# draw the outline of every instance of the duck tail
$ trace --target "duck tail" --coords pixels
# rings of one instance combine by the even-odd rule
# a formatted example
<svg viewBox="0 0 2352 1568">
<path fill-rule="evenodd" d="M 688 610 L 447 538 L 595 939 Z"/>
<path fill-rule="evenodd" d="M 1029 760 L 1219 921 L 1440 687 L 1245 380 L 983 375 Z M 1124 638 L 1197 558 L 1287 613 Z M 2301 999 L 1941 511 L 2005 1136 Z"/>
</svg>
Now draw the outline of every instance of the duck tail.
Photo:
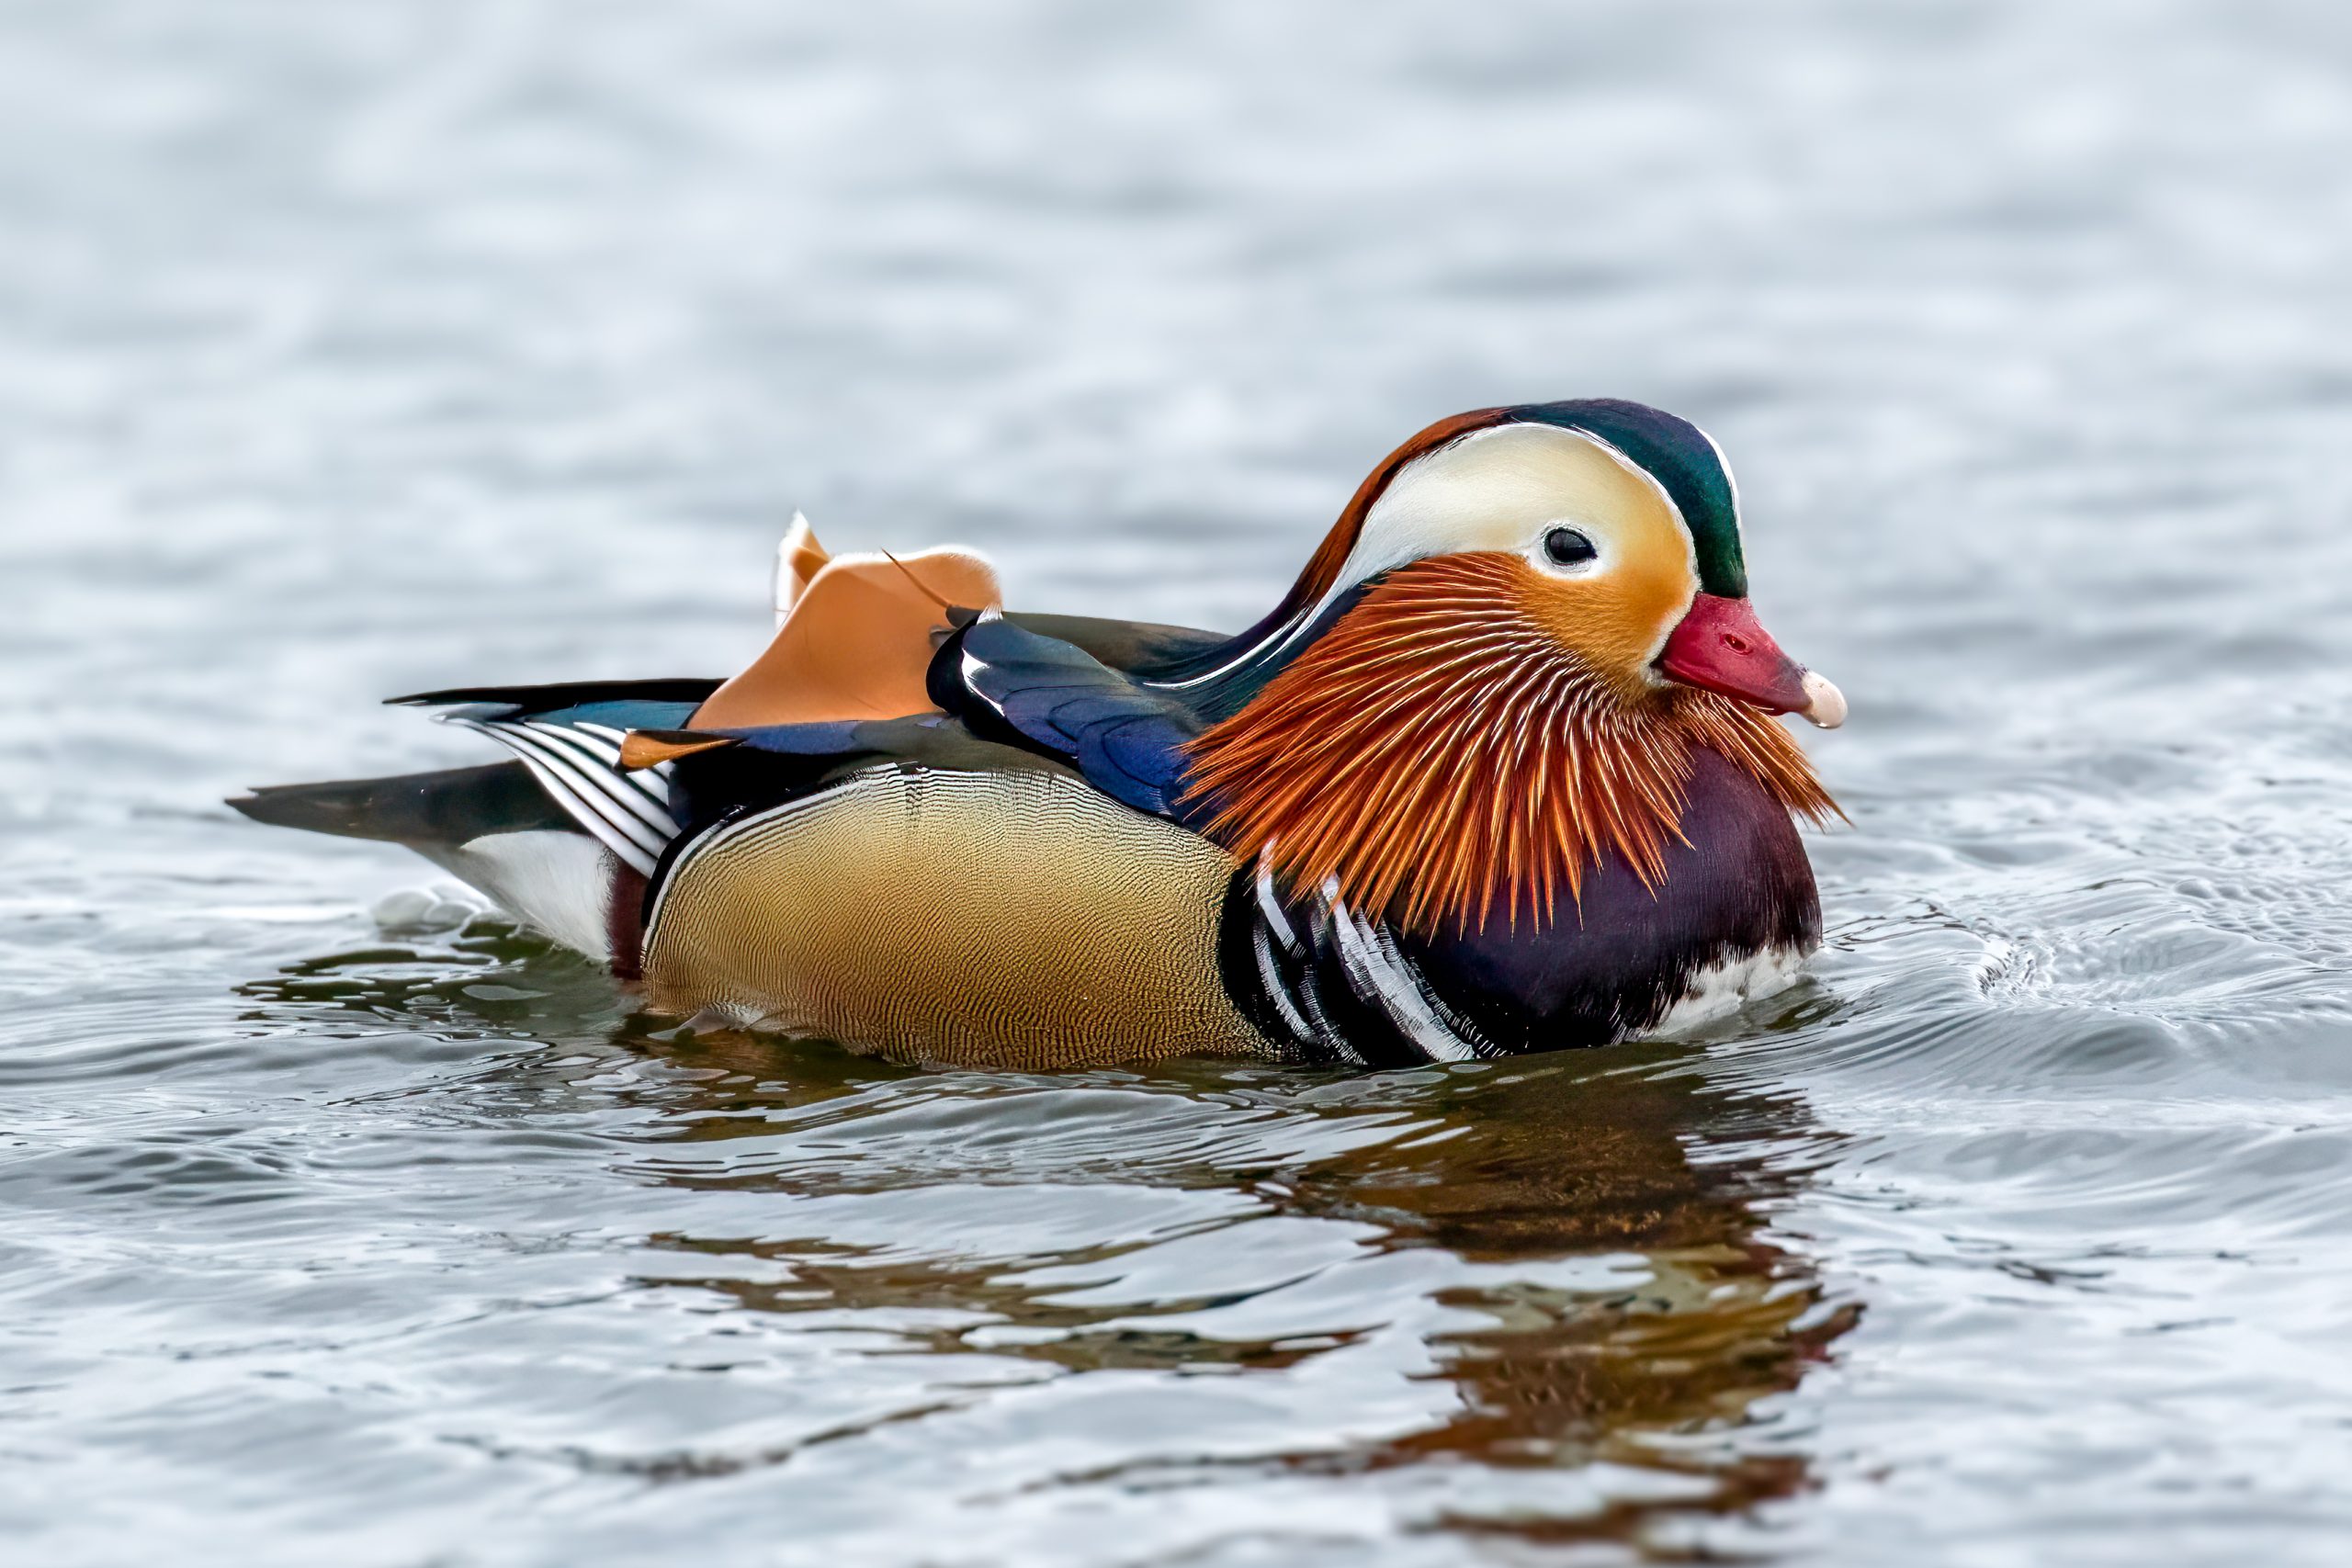
<svg viewBox="0 0 2352 1568">
<path fill-rule="evenodd" d="M 390 777 L 263 787 L 226 802 L 242 814 L 264 824 L 402 845 L 465 882 L 514 917 L 556 941 L 634 978 L 639 954 L 638 921 L 646 883 L 642 874 L 588 831 L 543 788 L 533 769 L 520 761 Z"/>
<path fill-rule="evenodd" d="M 575 830 L 569 818 L 550 801 L 521 762 L 510 762 L 379 778 L 258 787 L 226 803 L 246 817 L 267 825 L 404 845 L 456 847 L 489 833 L 538 829 Z"/>
</svg>

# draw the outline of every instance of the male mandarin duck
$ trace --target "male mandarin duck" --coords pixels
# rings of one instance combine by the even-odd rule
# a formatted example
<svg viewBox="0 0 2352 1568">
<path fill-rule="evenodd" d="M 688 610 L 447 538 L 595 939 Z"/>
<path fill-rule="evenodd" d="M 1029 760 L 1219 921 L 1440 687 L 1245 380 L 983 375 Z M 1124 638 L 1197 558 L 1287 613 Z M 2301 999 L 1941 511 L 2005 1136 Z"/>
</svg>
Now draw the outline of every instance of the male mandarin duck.
<svg viewBox="0 0 2352 1568">
<path fill-rule="evenodd" d="M 969 550 L 830 558 L 798 519 L 780 555 L 775 641 L 734 677 L 447 691 L 396 701 L 459 705 L 444 716 L 506 745 L 516 761 L 407 777 L 266 789 L 232 803 L 258 820 L 409 844 L 550 937 L 607 964 L 657 1010 L 829 1038 L 910 1060 L 1035 1068 L 1213 1052 L 1381 1067 L 1597 1044 L 1679 1028 L 1781 985 L 1821 937 L 1817 889 L 1792 817 L 1822 822 L 1838 808 L 1775 715 L 1841 723 L 1838 689 L 1786 657 L 1748 607 L 1735 485 L 1718 446 L 1692 423 L 1634 402 L 1594 399 L 1476 411 L 1430 425 L 1374 468 L 1273 612 L 1238 637 L 1116 620 L 1004 612 L 993 568 Z"/>
</svg>

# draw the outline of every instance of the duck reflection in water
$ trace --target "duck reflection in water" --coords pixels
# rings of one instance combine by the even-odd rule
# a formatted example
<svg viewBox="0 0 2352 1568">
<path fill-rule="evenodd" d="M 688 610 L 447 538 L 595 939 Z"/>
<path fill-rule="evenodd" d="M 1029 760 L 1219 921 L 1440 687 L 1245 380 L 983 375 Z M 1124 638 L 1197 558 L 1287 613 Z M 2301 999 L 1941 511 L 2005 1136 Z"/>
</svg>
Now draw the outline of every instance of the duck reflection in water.
<svg viewBox="0 0 2352 1568">
<path fill-rule="evenodd" d="M 245 988 L 276 1031 L 299 1021 L 537 1037 L 557 1045 L 475 1064 L 447 1092 L 493 1098 L 509 1116 L 609 1107 L 616 1177 L 695 1197 L 676 1225 L 631 1245 L 678 1256 L 681 1268 L 640 1272 L 642 1290 L 705 1292 L 764 1319 L 871 1329 L 892 1356 L 941 1359 L 885 1422 L 974 1408 L 1007 1385 L 971 1382 L 975 1359 L 1009 1359 L 1047 1380 L 1110 1372 L 1237 1375 L 1305 1419 L 1262 1447 L 1198 1446 L 1180 1428 L 1144 1432 L 1100 1468 L 1023 1485 L 1180 1484 L 1206 1466 L 1329 1480 L 1452 1461 L 1513 1472 L 1612 1464 L 1675 1473 L 1667 1498 L 1445 1514 L 1446 1527 L 1554 1540 L 1634 1540 L 1804 1490 L 1809 1462 L 1758 1403 L 1792 1389 L 1853 1321 L 1767 1225 L 1827 1139 L 1799 1107 L 1714 1088 L 1702 1047 L 1629 1046 L 1511 1063 L 1355 1077 L 1216 1064 L 1038 1077 L 918 1072 L 815 1045 L 724 1032 L 694 1037 L 598 1006 L 594 972 L 533 942 L 479 929 L 443 949 L 410 953 L 393 946 L 315 961 Z M 797 1211 L 775 1198 L 850 1201 L 967 1197 L 1015 1228 L 1043 1207 L 1056 1214 L 1013 1240 L 896 1220 L 888 1233 L 778 1236 Z M 1450 1394 L 1370 1440 L 1345 1416 L 1317 1423 L 1328 1390 L 1278 1387 L 1320 1363 L 1355 1359 L 1346 1388 L 1450 1385 Z M 1277 1264 L 1254 1276 L 1201 1282 L 1152 1202 L 1212 1201 L 1215 1218 L 1182 1229 L 1210 1260 L 1249 1251 L 1253 1224 L 1289 1225 Z M 618 1457 L 619 1468 L 671 1479 L 785 1464 L 808 1447 L 798 1442 Z"/>
<path fill-rule="evenodd" d="M 1806 1459 L 1785 1446 L 1737 1440 L 1758 1400 L 1792 1390 L 1854 1321 L 1857 1308 L 1829 1304 L 1804 1260 L 1768 1239 L 1763 1213 L 1802 1180 L 1807 1145 L 1822 1139 L 1791 1105 L 1736 1100 L 1709 1087 L 1688 1048 L 1631 1047 L 1606 1053 L 1611 1060 L 1448 1081 L 1430 1099 L 1463 1134 L 1442 1143 L 1384 1148 L 1316 1175 L 1301 1189 L 1303 1201 L 1380 1216 L 1391 1230 L 1385 1246 L 1441 1247 L 1473 1264 L 1507 1264 L 1579 1257 L 1621 1257 L 1629 1264 L 1622 1285 L 1590 1291 L 1511 1283 L 1445 1291 L 1439 1299 L 1487 1321 L 1438 1335 L 1432 1347 L 1462 1403 L 1443 1422 L 1389 1439 L 1358 1461 L 1391 1466 L 1453 1455 L 1502 1466 L 1614 1462 L 1685 1471 L 1713 1483 L 1672 1507 L 1728 1513 L 1807 1486 Z M 1620 1504 L 1595 1519 L 1484 1521 L 1457 1516 L 1451 1524 L 1559 1539 L 1639 1532 L 1647 1506 Z"/>
</svg>

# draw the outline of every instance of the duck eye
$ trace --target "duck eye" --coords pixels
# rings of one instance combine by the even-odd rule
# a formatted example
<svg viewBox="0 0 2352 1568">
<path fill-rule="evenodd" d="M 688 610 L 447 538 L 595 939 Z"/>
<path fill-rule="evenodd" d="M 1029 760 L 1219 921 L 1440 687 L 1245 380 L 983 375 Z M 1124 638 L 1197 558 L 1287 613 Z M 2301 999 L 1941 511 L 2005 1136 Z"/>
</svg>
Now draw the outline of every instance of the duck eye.
<svg viewBox="0 0 2352 1568">
<path fill-rule="evenodd" d="M 1567 528 L 1555 528 L 1544 536 L 1544 546 L 1546 556 L 1554 563 L 1564 566 L 1573 566 L 1590 562 L 1598 557 L 1598 550 L 1587 536 L 1577 530 Z"/>
</svg>

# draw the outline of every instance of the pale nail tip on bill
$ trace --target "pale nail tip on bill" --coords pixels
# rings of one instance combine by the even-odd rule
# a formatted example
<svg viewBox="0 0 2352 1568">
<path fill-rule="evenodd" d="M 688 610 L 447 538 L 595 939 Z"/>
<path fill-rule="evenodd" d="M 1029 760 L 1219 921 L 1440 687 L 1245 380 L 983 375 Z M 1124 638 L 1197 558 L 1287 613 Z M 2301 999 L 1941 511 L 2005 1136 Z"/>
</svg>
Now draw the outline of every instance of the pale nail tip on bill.
<svg viewBox="0 0 2352 1568">
<path fill-rule="evenodd" d="M 1808 671 L 1803 679 L 1803 688 L 1809 699 L 1807 705 L 1801 712 L 1809 722 L 1823 729 L 1833 729 L 1841 726 L 1849 714 L 1847 703 L 1838 686 L 1818 673 Z"/>
</svg>

